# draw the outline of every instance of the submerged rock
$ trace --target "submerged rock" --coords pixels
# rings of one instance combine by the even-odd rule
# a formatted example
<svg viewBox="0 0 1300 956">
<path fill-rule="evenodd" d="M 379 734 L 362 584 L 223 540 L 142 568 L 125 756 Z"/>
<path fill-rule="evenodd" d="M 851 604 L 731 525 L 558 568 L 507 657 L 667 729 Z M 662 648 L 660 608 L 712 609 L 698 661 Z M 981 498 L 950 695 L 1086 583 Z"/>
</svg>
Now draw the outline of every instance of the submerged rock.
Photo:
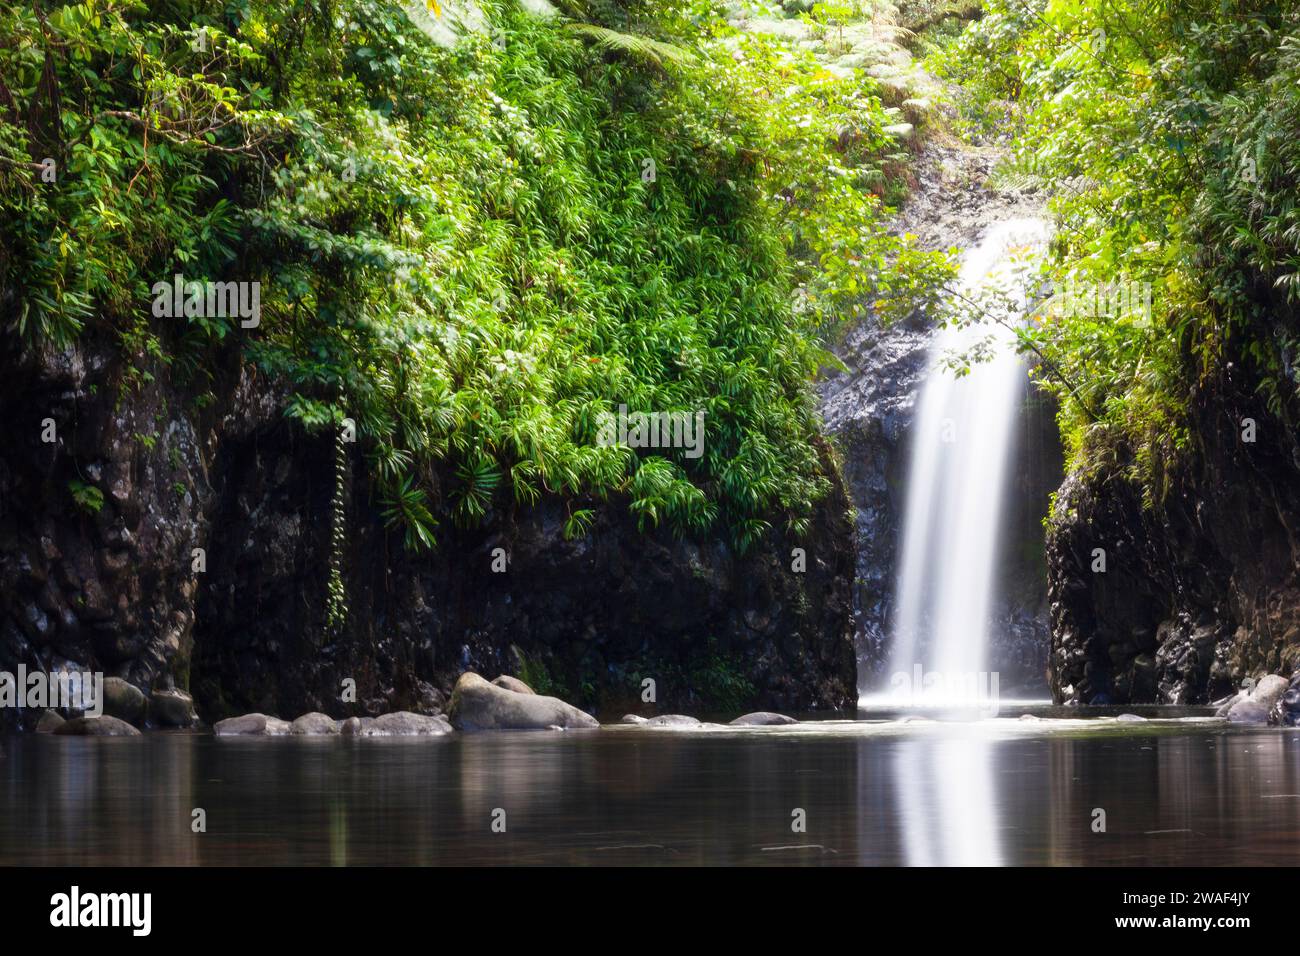
<svg viewBox="0 0 1300 956">
<path fill-rule="evenodd" d="M 183 728 L 194 726 L 198 721 L 192 697 L 183 691 L 175 690 L 155 690 L 151 695 L 149 701 L 149 713 L 151 720 L 161 726 Z"/>
<path fill-rule="evenodd" d="M 64 718 L 54 710 L 47 709 L 42 714 L 37 724 L 35 732 L 39 734 L 44 733 L 53 733 L 66 722 Z"/>
<path fill-rule="evenodd" d="M 140 731 L 126 721 L 109 716 L 99 717 L 80 717 L 64 722 L 53 731 L 54 735 L 107 737 L 114 736 L 141 736 Z"/>
<path fill-rule="evenodd" d="M 532 695 L 536 693 L 528 684 L 514 677 L 506 675 L 500 675 L 491 683 L 498 687 L 518 693 Z"/>
<path fill-rule="evenodd" d="M 120 677 L 106 677 L 103 683 L 103 714 L 134 724 L 138 723 L 143 719 L 148 702 L 144 693 L 134 685 Z"/>
<path fill-rule="evenodd" d="M 319 712 L 313 712 L 301 716 L 294 720 L 290 726 L 290 734 L 311 736 L 332 735 L 339 733 L 339 728 L 337 722 L 327 715 Z"/>
<path fill-rule="evenodd" d="M 760 711 L 743 715 L 731 721 L 730 724 L 736 726 L 758 726 L 786 725 L 798 723 L 795 719 L 781 714 Z"/>
<path fill-rule="evenodd" d="M 465 672 L 458 680 L 454 688 L 448 710 L 448 715 L 454 728 L 466 731 L 511 729 L 545 729 L 553 725 L 568 728 L 594 728 L 600 726 L 594 718 L 570 704 L 553 697 L 515 692 L 492 684 L 474 672 Z"/>
<path fill-rule="evenodd" d="M 286 721 L 259 713 L 253 713 L 218 721 L 213 728 L 215 736 L 278 736 L 290 734 L 291 725 Z"/>
</svg>

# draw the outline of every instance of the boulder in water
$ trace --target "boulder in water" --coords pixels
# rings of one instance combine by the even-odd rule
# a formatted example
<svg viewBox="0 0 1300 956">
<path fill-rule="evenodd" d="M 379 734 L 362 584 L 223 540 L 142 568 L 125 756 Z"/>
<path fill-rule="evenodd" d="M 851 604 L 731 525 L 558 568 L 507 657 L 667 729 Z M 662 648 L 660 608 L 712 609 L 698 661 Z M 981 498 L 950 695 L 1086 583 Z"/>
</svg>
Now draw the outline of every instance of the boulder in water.
<svg viewBox="0 0 1300 956">
<path fill-rule="evenodd" d="M 36 726 L 35 732 L 39 734 L 46 734 L 53 733 L 67 721 L 56 711 L 51 709 L 46 709 L 42 714 Z"/>
<path fill-rule="evenodd" d="M 339 732 L 338 724 L 334 719 L 325 714 L 318 712 L 313 712 L 303 715 L 294 720 L 290 726 L 290 734 L 295 735 L 316 736 L 333 735 Z"/>
<path fill-rule="evenodd" d="M 1147 722 L 1147 718 L 1141 717 L 1141 716 L 1129 713 L 1124 713 L 1119 715 L 1115 718 L 1117 722 L 1131 723 L 1142 722 Z"/>
<path fill-rule="evenodd" d="M 528 684 L 514 677 L 506 675 L 501 675 L 491 682 L 494 685 L 518 693 L 533 695 L 535 692 Z"/>
<path fill-rule="evenodd" d="M 647 720 L 645 726 L 654 727 L 685 728 L 699 727 L 703 726 L 702 722 L 696 718 L 684 715 L 671 714 L 658 716 Z"/>
<path fill-rule="evenodd" d="M 184 691 L 174 690 L 156 690 L 151 694 L 149 702 L 149 712 L 151 720 L 160 726 L 182 728 L 190 727 L 199 722 L 192 697 Z"/>
<path fill-rule="evenodd" d="M 572 705 L 553 697 L 515 692 L 490 683 L 474 672 L 466 672 L 457 680 L 448 709 L 448 715 L 453 726 L 463 731 L 518 729 L 545 729 L 554 725 L 566 728 L 594 728 L 600 726 L 595 719 Z"/>
<path fill-rule="evenodd" d="M 647 718 L 634 714 L 626 714 L 620 719 L 620 723 L 632 725 L 642 725 L 648 722 Z"/>
<path fill-rule="evenodd" d="M 147 704 L 147 699 L 142 691 L 130 682 L 118 677 L 108 677 L 103 680 L 102 698 L 103 714 L 134 724 L 143 720 Z"/>
<path fill-rule="evenodd" d="M 1239 696 L 1228 709 L 1225 716 L 1229 722 L 1247 724 L 1265 724 L 1269 722 L 1270 713 L 1275 705 L 1282 699 L 1289 689 L 1289 683 L 1286 678 L 1275 675 L 1269 675 L 1260 679 L 1256 685 L 1244 696 Z"/>
<path fill-rule="evenodd" d="M 291 725 L 286 721 L 259 713 L 253 713 L 218 721 L 213 728 L 215 736 L 281 736 L 290 734 Z"/>
<path fill-rule="evenodd" d="M 1300 725 L 1300 674 L 1292 676 L 1288 690 L 1274 703 L 1269 716 L 1269 723 L 1278 726 L 1291 727 Z"/>
<path fill-rule="evenodd" d="M 56 735 L 67 736 L 117 737 L 120 736 L 141 736 L 140 731 L 126 721 L 109 716 L 99 717 L 80 717 L 69 720 L 60 725 L 52 732 Z"/>
<path fill-rule="evenodd" d="M 734 726 L 762 726 L 787 725 L 798 723 L 795 719 L 781 714 L 769 712 L 753 712 L 739 717 L 729 722 Z"/>
</svg>

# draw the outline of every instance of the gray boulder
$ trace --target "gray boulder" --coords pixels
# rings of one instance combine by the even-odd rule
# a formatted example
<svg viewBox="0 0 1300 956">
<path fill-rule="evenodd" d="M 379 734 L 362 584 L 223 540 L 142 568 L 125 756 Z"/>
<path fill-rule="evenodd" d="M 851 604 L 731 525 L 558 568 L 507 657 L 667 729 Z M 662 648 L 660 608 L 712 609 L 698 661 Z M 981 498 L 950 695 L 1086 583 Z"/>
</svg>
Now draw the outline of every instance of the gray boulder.
<svg viewBox="0 0 1300 956">
<path fill-rule="evenodd" d="M 648 722 L 646 718 L 633 714 L 626 714 L 620 719 L 620 723 L 634 725 L 643 725 Z"/>
<path fill-rule="evenodd" d="M 343 721 L 339 731 L 342 735 L 352 737 L 409 736 L 439 736 L 451 733 L 453 729 L 446 719 L 436 716 L 422 715 L 404 711 L 385 714 L 378 717 L 349 718 Z"/>
<path fill-rule="evenodd" d="M 318 712 L 313 712 L 301 716 L 294 720 L 290 726 L 290 734 L 314 736 L 333 735 L 339 732 L 338 724 L 334 719 L 325 714 Z"/>
<path fill-rule="evenodd" d="M 506 675 L 501 675 L 491 682 L 494 685 L 518 693 L 533 695 L 535 692 L 528 684 L 514 677 Z"/>
<path fill-rule="evenodd" d="M 785 715 L 769 712 L 753 712 L 739 717 L 729 722 L 735 726 L 761 726 L 788 725 L 798 723 L 795 719 Z"/>
<path fill-rule="evenodd" d="M 66 722 L 64 718 L 54 710 L 48 709 L 43 712 L 36 726 L 35 732 L 39 734 L 44 734 L 53 733 Z"/>
<path fill-rule="evenodd" d="M 1225 716 L 1229 722 L 1247 724 L 1264 724 L 1268 723 L 1270 713 L 1276 704 L 1284 697 L 1289 687 L 1288 679 L 1275 675 L 1269 675 L 1260 679 L 1250 691 L 1243 696 L 1239 696 L 1228 709 Z"/>
<path fill-rule="evenodd" d="M 657 716 L 646 721 L 645 726 L 652 727 L 674 727 L 679 728 L 704 726 L 697 718 L 678 714 Z"/>
<path fill-rule="evenodd" d="M 1138 715 L 1128 713 L 1124 713 L 1119 715 L 1115 718 L 1117 722 L 1133 723 L 1140 722 L 1147 722 L 1147 718 L 1142 717 Z"/>
<path fill-rule="evenodd" d="M 147 704 L 147 699 L 142 691 L 128 681 L 118 677 L 106 677 L 103 682 L 103 714 L 134 724 L 143 720 Z"/>
<path fill-rule="evenodd" d="M 141 736 L 140 731 L 126 721 L 109 716 L 99 717 L 80 717 L 64 722 L 53 731 L 54 735 L 106 737 L 129 736 Z"/>
<path fill-rule="evenodd" d="M 286 721 L 259 713 L 252 713 L 219 721 L 213 726 L 215 736 L 280 736 L 289 734 L 291 725 Z"/>
<path fill-rule="evenodd" d="M 183 691 L 175 690 L 154 690 L 149 699 L 149 714 L 152 721 L 161 726 L 183 728 L 194 726 L 198 721 L 192 697 Z"/>
<path fill-rule="evenodd" d="M 595 728 L 600 725 L 594 718 L 569 704 L 553 697 L 515 692 L 490 683 L 477 674 L 468 671 L 457 680 L 447 712 L 453 727 L 465 731 L 518 729 L 544 729 L 554 726 L 566 728 Z"/>
</svg>

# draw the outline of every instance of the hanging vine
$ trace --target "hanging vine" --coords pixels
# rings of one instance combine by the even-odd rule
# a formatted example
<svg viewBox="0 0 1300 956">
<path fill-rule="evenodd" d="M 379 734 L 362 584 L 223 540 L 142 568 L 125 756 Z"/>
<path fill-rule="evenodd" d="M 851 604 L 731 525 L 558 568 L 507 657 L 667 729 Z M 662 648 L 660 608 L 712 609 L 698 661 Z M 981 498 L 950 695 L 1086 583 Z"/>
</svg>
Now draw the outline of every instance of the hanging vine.
<svg viewBox="0 0 1300 956">
<path fill-rule="evenodd" d="M 345 499 L 348 480 L 348 463 L 347 446 L 351 432 L 356 427 L 350 419 L 344 419 L 336 435 L 335 464 L 335 485 L 331 513 L 331 548 L 326 621 L 327 629 L 332 633 L 337 633 L 346 619 L 348 610 L 342 572 L 343 553 L 345 541 Z"/>
</svg>

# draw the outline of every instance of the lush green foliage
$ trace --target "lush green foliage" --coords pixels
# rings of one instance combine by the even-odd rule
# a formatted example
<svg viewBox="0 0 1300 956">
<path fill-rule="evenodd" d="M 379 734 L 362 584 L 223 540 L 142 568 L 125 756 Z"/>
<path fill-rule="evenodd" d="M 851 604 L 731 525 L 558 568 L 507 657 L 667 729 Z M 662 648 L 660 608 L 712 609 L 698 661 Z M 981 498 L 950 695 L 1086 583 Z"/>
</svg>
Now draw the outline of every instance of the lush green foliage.
<svg viewBox="0 0 1300 956">
<path fill-rule="evenodd" d="M 881 227 L 888 120 L 870 91 L 724 25 L 709 2 L 665 9 L 648 2 L 561 5 L 596 22 L 536 19 L 506 0 L 482 3 L 489 23 L 448 50 L 422 33 L 444 10 L 366 0 L 88 1 L 0 8 L 0 294 L 17 330 L 34 341 L 108 332 L 135 361 L 128 388 L 145 384 L 160 362 L 206 391 L 219 355 L 235 348 L 264 375 L 288 385 L 290 413 L 314 429 L 354 419 L 371 461 L 384 515 L 412 546 L 430 545 L 441 517 L 473 525 L 507 497 L 526 504 L 551 491 L 575 501 L 569 535 L 590 527 L 592 499 L 625 494 L 644 525 L 702 529 L 720 521 L 743 547 L 781 514 L 799 531 L 825 488 L 808 381 L 826 356 L 817 343 L 829 318 L 870 297 L 887 313 L 927 293 L 946 267 L 887 236 Z M 635 410 L 706 411 L 704 456 L 598 445 L 596 416 L 622 403 Z M 256 330 L 213 315 L 161 320 L 150 314 L 151 286 L 180 272 L 190 280 L 261 282 L 261 316 Z M 55 181 L 43 180 L 43 157 L 56 161 Z"/>
<path fill-rule="evenodd" d="M 1037 323 L 1023 333 L 1023 344 L 1050 358 L 1042 371 L 1063 399 L 1063 423 L 1077 460 L 1090 435 L 1120 436 L 1134 449 L 1144 478 L 1158 478 L 1161 461 L 1177 454 L 1186 437 L 1185 404 L 1197 385 L 1237 363 L 1246 365 L 1275 415 L 1294 417 L 1296 393 L 1296 296 L 1300 289 L 1300 219 L 1294 196 L 1300 161 L 1300 17 L 1291 4 L 1250 0 L 1227 4 L 1209 0 L 990 0 L 987 15 L 941 56 L 941 65 L 976 93 L 975 117 L 996 101 L 1016 100 L 1026 122 L 1015 157 L 1003 174 L 1006 181 L 1035 181 L 1052 189 L 1058 225 L 1048 276 L 1078 286 L 1151 285 L 1151 316 L 1133 310 L 1096 314 L 1061 309 L 1060 296 L 1047 300 Z"/>
</svg>

